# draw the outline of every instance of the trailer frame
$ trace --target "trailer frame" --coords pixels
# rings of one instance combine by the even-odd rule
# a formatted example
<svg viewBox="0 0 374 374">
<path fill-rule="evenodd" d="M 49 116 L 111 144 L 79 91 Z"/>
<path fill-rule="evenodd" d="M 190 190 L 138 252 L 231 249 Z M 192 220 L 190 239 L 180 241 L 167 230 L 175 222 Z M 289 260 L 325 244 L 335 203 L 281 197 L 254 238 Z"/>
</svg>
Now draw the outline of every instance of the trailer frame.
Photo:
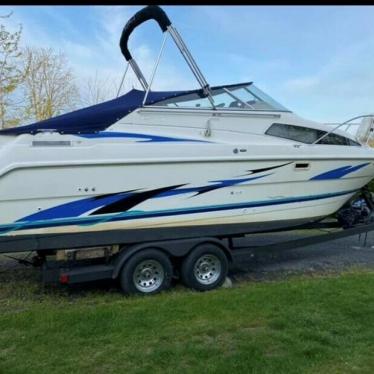
<svg viewBox="0 0 374 374">
<path fill-rule="evenodd" d="M 315 234 L 315 229 L 324 229 L 339 228 L 338 224 L 334 222 L 323 222 L 316 224 L 312 224 L 308 226 L 302 226 L 303 230 L 311 230 L 312 235 L 300 237 L 295 239 L 282 241 L 264 245 L 240 247 L 235 245 L 235 239 L 245 235 L 233 235 L 221 237 L 215 237 L 203 236 L 194 238 L 152 241 L 146 241 L 131 245 L 125 245 L 116 256 L 100 263 L 93 261 L 73 260 L 62 264 L 57 261 L 44 261 L 42 268 L 42 275 L 43 283 L 53 283 L 70 284 L 109 279 L 116 280 L 119 276 L 122 268 L 128 259 L 136 253 L 149 248 L 154 248 L 166 253 L 177 265 L 182 260 L 198 246 L 207 243 L 212 244 L 220 248 L 225 254 L 230 264 L 234 265 L 243 260 L 262 254 L 275 254 L 292 250 L 298 248 L 314 245 L 374 231 L 374 223 L 364 224 L 348 229 L 343 229 L 333 232 L 326 232 L 319 234 Z M 287 233 L 301 228 L 297 228 L 282 230 L 275 230 L 271 232 L 282 232 Z"/>
<path fill-rule="evenodd" d="M 223 252 L 229 264 L 234 264 L 247 258 L 251 258 L 259 254 L 274 254 L 300 248 L 374 231 L 374 222 L 365 222 L 344 230 L 337 220 L 320 221 L 289 227 L 290 221 L 284 221 L 282 225 L 278 224 L 269 230 L 269 225 L 232 225 L 187 227 L 148 229 L 116 230 L 76 233 L 24 235 L 0 237 L 0 253 L 10 253 L 36 251 L 37 255 L 34 259 L 34 264 L 41 265 L 42 273 L 42 280 L 44 284 L 74 284 L 107 279 L 112 280 L 118 279 L 127 262 L 135 255 L 145 250 L 155 249 L 167 255 L 172 261 L 175 272 L 174 276 L 179 277 L 179 271 L 181 264 L 195 249 L 202 245 L 210 245 Z M 311 235 L 264 245 L 240 247 L 235 245 L 235 239 L 254 234 L 282 232 L 286 233 L 301 229 L 308 231 Z M 76 253 L 87 252 L 91 247 L 112 248 L 118 246 L 118 251 L 113 255 L 104 251 L 104 255 L 98 258 L 90 259 L 76 259 Z M 54 253 L 70 250 L 70 258 L 65 261 L 55 260 Z M 338 229 L 333 232 L 329 231 L 315 235 L 315 229 Z"/>
</svg>

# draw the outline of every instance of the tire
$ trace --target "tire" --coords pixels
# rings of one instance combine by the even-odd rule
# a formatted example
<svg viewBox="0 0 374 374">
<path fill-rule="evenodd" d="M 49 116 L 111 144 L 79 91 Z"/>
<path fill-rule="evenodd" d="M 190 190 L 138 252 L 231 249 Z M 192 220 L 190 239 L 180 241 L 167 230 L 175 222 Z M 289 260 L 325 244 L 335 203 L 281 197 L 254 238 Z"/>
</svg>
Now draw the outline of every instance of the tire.
<svg viewBox="0 0 374 374">
<path fill-rule="evenodd" d="M 131 295 L 135 294 L 148 295 L 156 294 L 170 288 L 173 270 L 171 262 L 167 255 L 161 251 L 156 249 L 145 249 L 136 253 L 128 259 L 122 268 L 119 278 L 120 284 L 122 289 L 125 294 Z"/>
<path fill-rule="evenodd" d="M 181 267 L 181 279 L 185 286 L 198 291 L 208 291 L 220 287 L 224 282 L 228 272 L 228 261 L 226 255 L 222 249 L 215 245 L 210 243 L 207 243 L 196 246 L 184 260 Z"/>
</svg>

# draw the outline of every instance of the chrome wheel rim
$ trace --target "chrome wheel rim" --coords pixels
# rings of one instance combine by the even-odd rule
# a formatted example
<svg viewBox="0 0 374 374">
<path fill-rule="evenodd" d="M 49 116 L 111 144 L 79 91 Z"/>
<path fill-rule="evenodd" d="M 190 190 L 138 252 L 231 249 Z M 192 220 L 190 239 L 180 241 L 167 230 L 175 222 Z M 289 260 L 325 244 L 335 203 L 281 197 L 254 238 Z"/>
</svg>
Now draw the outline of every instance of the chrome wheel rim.
<svg viewBox="0 0 374 374">
<path fill-rule="evenodd" d="M 220 277 L 221 273 L 221 263 L 219 259 L 215 255 L 211 254 L 205 254 L 199 258 L 196 262 L 194 266 L 194 275 L 197 281 L 202 284 L 207 285 L 213 284 Z"/>
<path fill-rule="evenodd" d="M 164 279 L 165 275 L 164 270 L 161 264 L 155 260 L 151 259 L 149 260 L 145 260 L 139 263 L 136 267 L 134 271 L 133 277 L 133 281 L 136 288 L 143 293 L 147 293 L 152 292 L 158 289 L 161 285 Z"/>
</svg>

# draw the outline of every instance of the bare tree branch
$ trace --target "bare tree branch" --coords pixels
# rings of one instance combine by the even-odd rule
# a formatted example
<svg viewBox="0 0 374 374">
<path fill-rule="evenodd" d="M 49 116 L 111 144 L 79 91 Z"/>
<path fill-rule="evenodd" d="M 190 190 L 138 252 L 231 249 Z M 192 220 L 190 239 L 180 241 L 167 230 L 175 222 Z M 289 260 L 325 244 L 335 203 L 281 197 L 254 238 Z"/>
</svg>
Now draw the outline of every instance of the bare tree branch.
<svg viewBox="0 0 374 374">
<path fill-rule="evenodd" d="M 15 92 L 24 79 L 22 71 L 20 68 L 21 57 L 21 53 L 19 50 L 19 44 L 23 27 L 20 24 L 18 31 L 12 32 L 8 31 L 4 25 L 0 23 L 0 127 L 7 127 L 17 125 L 20 120 L 15 102 Z M 0 18 L 8 18 L 12 15 L 12 11 L 10 14 L 4 16 L 0 16 Z"/>
<path fill-rule="evenodd" d="M 44 120 L 75 108 L 79 98 L 78 90 L 73 73 L 64 54 L 60 52 L 56 53 L 52 49 L 38 48 L 27 48 L 23 51 L 25 76 L 24 87 L 24 95 L 26 100 L 25 113 L 26 117 L 39 121 Z"/>
<path fill-rule="evenodd" d="M 87 106 L 94 105 L 107 100 L 112 99 L 116 97 L 116 89 L 115 82 L 109 77 L 99 77 L 97 70 L 94 76 L 86 80 L 81 90 L 81 106 Z"/>
</svg>

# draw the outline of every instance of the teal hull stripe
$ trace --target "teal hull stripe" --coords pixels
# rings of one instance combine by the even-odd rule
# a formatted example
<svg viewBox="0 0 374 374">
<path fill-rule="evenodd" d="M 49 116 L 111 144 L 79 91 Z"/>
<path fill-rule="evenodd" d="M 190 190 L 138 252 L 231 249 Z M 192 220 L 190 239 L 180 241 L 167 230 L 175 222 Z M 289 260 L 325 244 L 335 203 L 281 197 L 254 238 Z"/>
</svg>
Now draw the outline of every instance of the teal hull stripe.
<svg viewBox="0 0 374 374">
<path fill-rule="evenodd" d="M 92 225 L 100 223 L 159 217 L 173 216 L 187 214 L 194 214 L 218 211 L 269 206 L 303 202 L 326 199 L 351 194 L 358 190 L 350 190 L 341 192 L 304 196 L 282 199 L 277 199 L 265 201 L 250 202 L 234 204 L 228 204 L 197 207 L 152 211 L 129 211 L 121 213 L 102 216 L 96 216 L 73 218 L 66 219 L 44 220 L 29 222 L 21 222 L 5 225 L 0 225 L 0 234 L 16 230 L 23 230 L 63 226 L 74 225 Z"/>
</svg>

